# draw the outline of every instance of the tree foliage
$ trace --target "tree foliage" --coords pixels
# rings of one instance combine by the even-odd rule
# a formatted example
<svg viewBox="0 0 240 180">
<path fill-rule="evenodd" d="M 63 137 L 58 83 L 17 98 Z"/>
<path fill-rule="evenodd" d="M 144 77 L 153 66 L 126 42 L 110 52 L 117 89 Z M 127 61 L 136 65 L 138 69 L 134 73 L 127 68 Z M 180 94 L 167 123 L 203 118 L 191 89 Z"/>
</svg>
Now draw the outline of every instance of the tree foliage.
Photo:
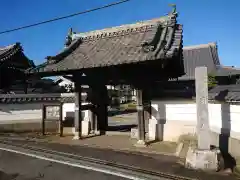
<svg viewBox="0 0 240 180">
<path fill-rule="evenodd" d="M 209 74 L 208 77 L 208 88 L 212 88 L 216 86 L 218 83 L 215 76 L 211 74 Z"/>
</svg>

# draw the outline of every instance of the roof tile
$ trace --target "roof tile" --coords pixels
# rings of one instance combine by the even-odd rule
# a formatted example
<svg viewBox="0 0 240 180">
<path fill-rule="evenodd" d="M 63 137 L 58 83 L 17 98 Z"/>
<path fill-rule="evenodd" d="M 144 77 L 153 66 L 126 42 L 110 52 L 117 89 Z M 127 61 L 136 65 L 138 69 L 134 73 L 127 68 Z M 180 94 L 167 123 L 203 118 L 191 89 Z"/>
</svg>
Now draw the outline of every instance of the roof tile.
<svg viewBox="0 0 240 180">
<path fill-rule="evenodd" d="M 0 97 L 0 104 L 13 103 L 30 103 L 28 102 L 35 103 L 43 102 L 58 103 L 74 103 L 75 99 L 75 95 L 72 93 L 65 93 L 61 94 L 57 93 L 59 94 L 1 94 Z M 82 97 L 82 101 L 85 102 L 87 101 L 87 96 L 80 96 Z"/>
<path fill-rule="evenodd" d="M 0 62 L 1 62 L 8 59 L 17 53 L 17 52 L 22 51 L 22 47 L 21 47 L 20 43 L 15 43 L 15 44 L 0 48 Z"/>
<path fill-rule="evenodd" d="M 228 102 L 237 101 L 239 102 L 240 100 L 240 84 L 233 84 L 229 85 L 218 85 L 210 90 L 209 93 L 209 99 L 211 100 L 228 101 Z"/>
<path fill-rule="evenodd" d="M 48 57 L 48 62 L 34 69 L 29 69 L 29 73 L 41 72 L 64 71 L 78 69 L 83 69 L 124 64 L 136 63 L 151 60 L 160 60 L 160 59 L 174 56 L 176 52 L 181 52 L 182 42 L 182 26 L 176 24 L 176 14 L 171 14 L 162 18 L 146 21 L 139 23 L 100 30 L 79 34 L 81 35 L 74 35 L 75 38 L 69 47 L 67 47 L 64 51 L 53 57 Z"/>
<path fill-rule="evenodd" d="M 177 78 L 180 80 L 194 80 L 195 78 L 195 68 L 199 66 L 205 66 L 208 68 L 208 72 L 210 73 L 214 73 L 216 70 L 218 65 L 220 65 L 220 62 L 218 56 L 217 47 L 216 43 L 210 43 L 206 44 L 193 46 L 187 46 L 183 48 L 183 55 L 184 69 L 186 74 L 184 76 Z"/>
</svg>

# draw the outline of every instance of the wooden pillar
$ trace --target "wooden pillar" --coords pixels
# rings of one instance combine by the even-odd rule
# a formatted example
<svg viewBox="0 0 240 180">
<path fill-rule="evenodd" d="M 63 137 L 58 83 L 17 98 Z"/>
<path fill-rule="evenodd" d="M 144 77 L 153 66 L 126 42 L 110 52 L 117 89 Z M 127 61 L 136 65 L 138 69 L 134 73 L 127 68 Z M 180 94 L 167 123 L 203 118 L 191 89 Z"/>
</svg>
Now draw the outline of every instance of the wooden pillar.
<svg viewBox="0 0 240 180">
<path fill-rule="evenodd" d="M 144 116 L 145 122 L 148 123 L 148 120 L 151 119 L 151 101 L 150 96 L 149 92 L 150 93 L 148 89 L 144 89 L 143 92 L 143 98 L 142 96 L 143 100 L 144 114 Z"/>
<path fill-rule="evenodd" d="M 145 146 L 146 145 L 145 138 L 145 127 L 144 116 L 143 99 L 143 93 L 142 89 L 137 88 L 139 89 L 136 90 L 137 96 L 137 108 L 138 124 L 138 140 L 137 145 L 141 145 Z"/>
<path fill-rule="evenodd" d="M 100 133 L 100 135 L 105 135 L 108 127 L 108 113 L 107 109 L 108 103 L 108 95 L 106 86 L 103 84 L 102 84 L 98 86 L 98 100 L 97 104 L 98 108 L 97 107 L 98 115 L 98 121 L 97 121 Z"/>
<path fill-rule="evenodd" d="M 94 112 L 91 110 L 93 109 L 89 110 L 90 112 L 89 117 L 90 115 L 90 133 L 94 134 L 95 130 L 95 119 Z"/>
<path fill-rule="evenodd" d="M 108 95 L 106 86 L 103 84 L 98 82 L 97 84 L 92 84 L 90 85 L 91 89 L 91 101 L 94 105 L 93 115 L 94 123 L 95 132 L 97 131 L 102 135 L 106 134 L 106 132 L 108 125 L 108 114 L 107 110 L 108 102 Z"/>
<path fill-rule="evenodd" d="M 43 105 L 42 110 L 42 135 L 45 135 L 45 128 L 46 114 L 46 107 L 47 106 Z"/>
<path fill-rule="evenodd" d="M 60 108 L 59 111 L 59 132 L 61 138 L 63 135 L 63 104 L 61 103 L 59 107 Z"/>
<path fill-rule="evenodd" d="M 81 99 L 82 100 L 81 94 L 82 90 L 81 85 L 81 78 L 80 74 L 79 76 L 74 75 L 74 79 L 75 93 L 75 109 L 74 124 L 75 132 L 73 140 L 74 139 L 80 139 L 82 134 L 82 113 L 81 111 L 82 103 Z"/>
<path fill-rule="evenodd" d="M 97 124 L 98 119 L 97 116 L 98 112 L 97 111 L 97 87 L 96 89 L 95 84 L 91 83 L 91 80 L 89 83 L 88 101 L 90 101 L 91 102 L 93 106 L 92 106 L 91 110 L 92 114 L 91 112 L 92 118 L 91 116 L 92 122 L 91 127 L 94 132 L 94 134 L 98 134 L 98 129 L 99 131 Z"/>
<path fill-rule="evenodd" d="M 90 115 L 89 113 L 90 125 L 90 133 L 94 134 L 95 133 L 96 119 L 94 109 L 92 106 L 89 110 Z"/>
<path fill-rule="evenodd" d="M 24 94 L 27 94 L 28 93 L 27 89 L 28 91 L 28 85 L 27 78 L 25 76 L 23 81 L 25 82 L 23 82 L 24 86 Z"/>
</svg>

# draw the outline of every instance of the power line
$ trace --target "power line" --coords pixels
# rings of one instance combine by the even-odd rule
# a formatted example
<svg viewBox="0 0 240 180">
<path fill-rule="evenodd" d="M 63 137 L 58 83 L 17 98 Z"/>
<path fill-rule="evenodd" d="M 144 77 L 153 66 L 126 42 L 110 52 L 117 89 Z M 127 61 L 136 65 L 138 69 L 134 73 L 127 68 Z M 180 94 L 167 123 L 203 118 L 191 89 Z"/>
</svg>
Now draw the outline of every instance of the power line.
<svg viewBox="0 0 240 180">
<path fill-rule="evenodd" d="M 37 26 L 48 23 L 60 20 L 65 19 L 76 16 L 84 14 L 95 11 L 103 9 L 114 6 L 130 1 L 131 0 L 121 0 L 123 1 L 116 2 L 109 4 L 99 7 L 84 11 L 80 12 L 79 12 L 65 16 L 59 17 L 52 19 L 36 23 L 24 26 L 19 27 L 12 29 L 7 30 L 0 32 L 0 34 L 5 34 L 7 33 L 16 31 L 29 28 L 32 27 Z"/>
</svg>

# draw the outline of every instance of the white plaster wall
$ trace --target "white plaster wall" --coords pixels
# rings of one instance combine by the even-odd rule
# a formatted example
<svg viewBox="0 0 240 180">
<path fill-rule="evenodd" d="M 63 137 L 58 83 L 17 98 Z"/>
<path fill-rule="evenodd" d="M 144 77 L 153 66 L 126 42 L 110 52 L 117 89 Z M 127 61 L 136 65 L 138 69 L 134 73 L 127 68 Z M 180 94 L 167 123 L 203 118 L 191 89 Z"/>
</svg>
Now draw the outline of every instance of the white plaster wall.
<svg viewBox="0 0 240 180">
<path fill-rule="evenodd" d="M 0 104 L 0 123 L 15 123 L 16 121 L 21 122 L 37 121 L 41 121 L 42 119 L 42 103 L 31 103 L 27 104 Z M 65 118 L 67 112 L 74 112 L 75 108 L 75 104 L 73 103 L 66 103 L 64 104 L 63 105 L 63 118 Z M 89 111 L 87 110 L 85 110 L 85 117 L 83 118 L 87 118 L 89 115 Z M 83 105 L 87 104 L 88 103 L 83 103 Z"/>
<path fill-rule="evenodd" d="M 165 109 L 165 115 L 161 114 L 159 115 L 162 117 L 164 116 L 166 120 L 164 131 L 165 140 L 176 140 L 181 134 L 194 133 L 196 132 L 197 117 L 196 110 L 196 103 L 187 103 L 175 102 L 168 103 L 164 103 Z M 240 105 L 230 105 L 230 112 L 220 104 L 209 104 L 209 121 L 210 129 L 214 132 L 219 133 L 221 132 L 222 124 L 227 124 L 225 128 L 231 128 L 231 137 L 235 138 L 240 139 Z M 157 111 L 159 110 L 159 103 L 163 103 L 161 101 L 154 103 L 152 103 L 152 107 Z M 153 115 L 152 117 L 154 120 L 155 118 Z M 225 105 L 227 104 L 222 104 Z"/>
<path fill-rule="evenodd" d="M 2 123 L 8 121 L 18 121 L 37 120 L 41 120 L 42 116 L 42 104 L 38 103 L 31 103 L 27 104 L 1 104 L 0 107 L 0 123 Z"/>
<path fill-rule="evenodd" d="M 63 119 L 65 119 L 67 112 L 72 112 L 73 116 L 74 114 L 75 108 L 75 104 L 73 103 L 64 103 L 63 106 Z M 90 114 L 89 110 L 84 110 L 86 111 L 83 111 L 85 115 L 83 118 L 85 119 L 89 117 Z M 86 105 L 88 103 L 82 103 L 82 105 Z"/>
</svg>

